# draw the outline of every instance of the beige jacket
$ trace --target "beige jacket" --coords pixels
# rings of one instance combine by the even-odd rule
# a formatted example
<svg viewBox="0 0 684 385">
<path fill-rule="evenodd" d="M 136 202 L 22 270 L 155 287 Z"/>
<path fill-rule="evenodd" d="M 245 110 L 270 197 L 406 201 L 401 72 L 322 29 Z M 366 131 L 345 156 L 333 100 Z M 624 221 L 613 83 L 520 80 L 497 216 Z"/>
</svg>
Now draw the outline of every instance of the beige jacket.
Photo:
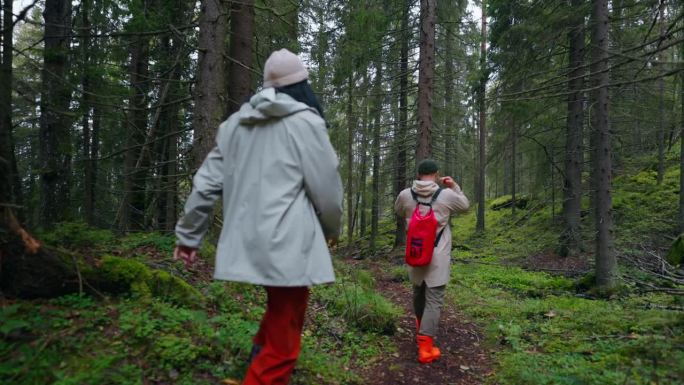
<svg viewBox="0 0 684 385">
<path fill-rule="evenodd" d="M 421 285 L 424 281 L 428 287 L 442 286 L 448 283 L 450 275 L 450 256 L 452 241 L 449 225 L 449 216 L 454 213 L 465 212 L 469 207 L 469 201 L 458 186 L 452 189 L 448 188 L 443 189 L 432 206 L 438 225 L 438 232 L 444 229 L 442 236 L 434 252 L 432 261 L 429 265 L 420 267 L 409 267 L 409 278 L 414 285 Z M 433 194 L 439 187 L 435 182 L 415 180 L 412 187 L 403 190 L 398 196 L 395 202 L 395 212 L 406 219 L 407 227 L 417 204 L 413 198 L 410 190 L 415 191 L 421 201 L 429 202 Z M 429 207 L 421 206 L 421 214 L 427 213 Z"/>
</svg>

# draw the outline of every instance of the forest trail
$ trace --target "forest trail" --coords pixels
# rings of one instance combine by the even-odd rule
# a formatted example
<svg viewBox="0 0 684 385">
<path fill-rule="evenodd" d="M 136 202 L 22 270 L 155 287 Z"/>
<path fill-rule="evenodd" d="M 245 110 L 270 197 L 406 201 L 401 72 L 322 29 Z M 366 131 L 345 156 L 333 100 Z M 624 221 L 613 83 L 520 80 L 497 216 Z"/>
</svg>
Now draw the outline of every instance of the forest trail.
<svg viewBox="0 0 684 385">
<path fill-rule="evenodd" d="M 387 275 L 382 268 L 387 265 L 377 260 L 368 260 L 356 261 L 352 259 L 344 259 L 349 265 L 368 268 L 373 274 L 376 280 L 376 288 L 383 296 L 403 309 L 404 313 L 399 320 L 397 330 L 392 338 L 399 351 L 386 355 L 362 373 L 365 384 L 376 385 L 405 384 L 455 385 L 471 385 L 484 383 L 484 379 L 492 374 L 491 361 L 488 350 L 484 347 L 484 336 L 477 326 L 460 313 L 448 295 L 442 313 L 437 344 L 443 355 L 438 361 L 425 365 L 417 363 L 417 349 L 415 339 L 415 320 L 412 313 L 411 300 L 412 296 L 410 287 L 404 282 L 400 282 Z M 387 260 L 381 256 L 380 260 Z"/>
</svg>

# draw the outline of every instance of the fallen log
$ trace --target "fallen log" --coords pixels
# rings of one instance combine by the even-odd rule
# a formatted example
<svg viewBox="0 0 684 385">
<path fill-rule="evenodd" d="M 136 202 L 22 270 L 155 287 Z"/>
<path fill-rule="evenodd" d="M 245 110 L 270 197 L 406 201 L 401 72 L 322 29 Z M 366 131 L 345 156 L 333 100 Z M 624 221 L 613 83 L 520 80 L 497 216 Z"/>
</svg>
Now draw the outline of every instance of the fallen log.
<svg viewBox="0 0 684 385">
<path fill-rule="evenodd" d="M 203 296 L 196 289 L 180 278 L 165 271 L 151 268 L 136 260 L 108 255 L 97 257 L 82 256 L 65 250 L 59 250 L 45 247 L 20 225 L 10 210 L 3 210 L 0 220 L 0 294 L 7 297 L 32 299 L 37 298 L 51 298 L 73 293 L 85 293 L 97 294 L 104 293 L 117 294 L 128 293 L 140 297 L 159 297 L 183 305 L 192 306 L 203 303 Z"/>
</svg>

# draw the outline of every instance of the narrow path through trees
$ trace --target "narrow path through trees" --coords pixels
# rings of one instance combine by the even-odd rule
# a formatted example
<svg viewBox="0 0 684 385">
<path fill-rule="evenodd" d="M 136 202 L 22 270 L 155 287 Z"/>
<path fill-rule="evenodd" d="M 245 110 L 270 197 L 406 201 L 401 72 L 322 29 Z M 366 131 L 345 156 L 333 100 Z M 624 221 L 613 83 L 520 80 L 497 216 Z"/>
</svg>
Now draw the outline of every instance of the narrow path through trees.
<svg viewBox="0 0 684 385">
<path fill-rule="evenodd" d="M 365 384 L 373 385 L 398 384 L 462 385 L 481 384 L 492 374 L 490 354 L 484 343 L 484 338 L 479 328 L 458 311 L 452 299 L 448 296 L 443 310 L 437 344 L 442 352 L 442 357 L 436 362 L 424 366 L 417 362 L 417 349 L 415 341 L 415 323 L 411 308 L 411 288 L 404 282 L 399 282 L 387 273 L 386 262 L 366 260 L 362 261 L 346 260 L 352 265 L 370 269 L 376 280 L 377 291 L 403 309 L 405 314 L 400 318 L 393 341 L 399 350 L 395 353 L 387 353 L 376 363 L 362 373 Z"/>
</svg>

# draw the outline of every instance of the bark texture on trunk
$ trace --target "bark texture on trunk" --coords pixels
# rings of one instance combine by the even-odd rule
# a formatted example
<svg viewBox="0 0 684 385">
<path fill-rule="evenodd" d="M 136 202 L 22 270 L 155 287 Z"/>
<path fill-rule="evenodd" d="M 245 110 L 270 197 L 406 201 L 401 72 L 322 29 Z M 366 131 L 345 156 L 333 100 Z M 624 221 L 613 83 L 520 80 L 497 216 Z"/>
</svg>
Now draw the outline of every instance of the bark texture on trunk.
<svg viewBox="0 0 684 385">
<path fill-rule="evenodd" d="M 228 115 L 237 111 L 243 103 L 245 103 L 252 92 L 252 75 L 251 70 L 253 62 L 254 18 L 254 0 L 244 0 L 239 2 L 232 2 L 230 22 L 231 24 L 231 32 L 228 73 Z"/>
<path fill-rule="evenodd" d="M 359 179 L 358 184 L 359 188 L 356 189 L 356 208 L 353 212 L 358 212 L 359 220 L 358 233 L 360 238 L 363 238 L 366 234 L 366 229 L 368 223 L 366 206 L 368 205 L 368 201 L 366 193 L 366 181 L 368 178 L 368 129 L 368 122 L 370 113 L 367 105 L 363 110 L 363 121 L 361 124 L 362 129 L 361 138 L 361 169 L 359 173 Z M 364 84 L 366 84 L 367 77 L 364 75 Z M 368 90 L 364 88 L 364 92 L 368 93 Z"/>
<path fill-rule="evenodd" d="M 0 40 L 2 48 L 2 55 L 0 58 L 0 179 L 0 204 L 8 204 L 16 202 L 16 195 L 12 188 L 14 181 L 13 173 L 16 168 L 15 165 L 12 132 L 11 105 L 12 69 L 12 34 L 13 28 L 11 28 L 13 0 L 4 0 L 2 11 L 2 19 L 0 19 Z"/>
<path fill-rule="evenodd" d="M 444 95 L 444 109 L 442 115 L 442 128 L 444 135 L 443 141 L 444 149 L 444 163 L 442 167 L 442 175 L 454 176 L 453 164 L 455 152 L 455 141 L 454 137 L 458 131 L 452 128 L 453 116 L 449 115 L 445 112 L 452 108 L 453 78 L 454 71 L 452 25 L 451 23 L 447 23 L 444 32 L 445 37 L 444 46 L 444 54 L 445 58 L 444 69 L 444 85 L 443 89 Z"/>
<path fill-rule="evenodd" d="M 197 83 L 194 89 L 195 106 L 193 120 L 194 135 L 193 150 L 193 162 L 195 169 L 199 167 L 208 153 L 214 146 L 215 133 L 225 116 L 226 107 L 227 109 L 224 55 L 226 51 L 226 46 L 224 40 L 227 32 L 225 10 L 221 1 L 207 0 L 201 0 L 201 12 L 199 20 L 199 36 L 198 41 L 199 49 Z"/>
<path fill-rule="evenodd" d="M 608 0 L 594 0 L 592 11 L 592 62 L 591 71 L 593 80 L 592 85 L 596 89 L 591 92 L 593 106 L 591 120 L 595 146 L 592 150 L 595 181 L 594 190 L 595 194 L 596 266 L 596 282 L 599 287 L 609 288 L 615 285 L 616 277 L 616 259 L 613 248 L 613 228 L 611 186 L 612 169 L 611 158 L 611 137 L 609 123 L 609 102 L 608 85 L 609 81 L 608 62 Z"/>
<path fill-rule="evenodd" d="M 67 114 L 72 94 L 65 84 L 65 79 L 68 72 L 68 55 L 71 26 L 71 0 L 46 0 L 43 14 L 45 23 L 42 86 L 40 109 L 39 157 L 41 182 L 40 197 L 40 220 L 42 228 L 49 229 L 54 223 L 66 219 L 69 205 L 69 191 L 71 170 L 72 148 L 70 124 Z"/>
<path fill-rule="evenodd" d="M 664 165 L 665 161 L 665 109 L 664 104 L 665 80 L 663 76 L 658 79 L 659 97 L 659 123 L 657 136 L 658 154 L 657 181 L 658 185 L 662 184 L 665 169 Z M 659 26 L 660 30 L 661 42 L 664 42 L 665 27 L 665 0 L 661 0 L 659 7 Z M 666 60 L 665 53 L 663 49 L 658 55 L 658 62 L 657 67 L 661 73 L 665 71 L 664 64 Z"/>
<path fill-rule="evenodd" d="M 432 139 L 431 137 L 433 124 L 432 113 L 434 86 L 435 52 L 435 24 L 436 4 L 436 0 L 420 0 L 420 46 L 419 69 L 418 96 L 418 133 L 416 153 L 416 163 L 432 156 Z"/>
<path fill-rule="evenodd" d="M 145 146 L 148 127 L 148 93 L 150 84 L 149 79 L 149 42 L 146 36 L 138 35 L 131 44 L 129 75 L 130 87 L 131 85 L 127 123 L 126 151 L 124 157 L 124 196 L 122 204 L 120 227 L 122 231 L 141 230 L 145 228 L 146 195 L 147 175 L 147 162 L 139 162 Z M 142 159 L 149 159 L 143 155 Z"/>
<path fill-rule="evenodd" d="M 351 245 L 353 240 L 354 221 L 353 198 L 353 141 L 356 121 L 353 115 L 354 110 L 353 107 L 353 75 L 349 74 L 348 80 L 347 121 L 347 187 L 347 228 L 348 244 Z"/>
<path fill-rule="evenodd" d="M 681 91 L 680 101 L 681 105 L 680 138 L 680 182 L 679 205 L 679 229 L 680 233 L 684 233 L 684 62 L 682 62 L 682 72 L 680 72 L 680 85 Z M 684 54 L 684 42 L 682 42 L 680 46 L 680 51 L 683 56 Z"/>
<path fill-rule="evenodd" d="M 487 78 L 486 69 L 486 58 L 487 52 L 486 47 L 487 35 L 486 12 L 486 5 L 484 0 L 481 5 L 482 12 L 481 21 L 481 40 L 480 55 L 481 77 L 478 97 L 479 113 L 479 150 L 477 188 L 478 202 L 476 229 L 481 232 L 485 230 L 485 178 L 486 156 L 485 152 L 486 148 L 486 103 L 485 99 Z"/>
<path fill-rule="evenodd" d="M 396 126 L 395 144 L 396 154 L 394 172 L 394 197 L 398 196 L 401 191 L 405 188 L 406 180 L 406 174 L 407 152 L 406 148 L 408 116 L 408 51 L 410 35 L 408 30 L 411 1 L 407 0 L 403 5 L 402 9 L 400 54 L 399 69 L 399 88 L 398 97 L 399 111 L 398 122 Z M 399 249 L 406 243 L 406 226 L 405 219 L 395 214 L 395 220 L 396 224 L 394 248 Z"/>
<path fill-rule="evenodd" d="M 511 178 L 511 199 L 512 203 L 511 208 L 512 214 L 515 215 L 516 211 L 516 196 L 517 192 L 516 185 L 517 181 L 516 177 L 517 167 L 517 150 L 518 132 L 516 122 L 512 122 L 511 127 L 511 151 L 512 155 L 511 160 L 511 172 L 510 170 Z"/>
<path fill-rule="evenodd" d="M 95 192 L 94 185 L 94 160 L 91 155 L 92 149 L 92 130 L 91 126 L 92 116 L 91 114 L 93 102 L 92 98 L 91 60 L 90 24 L 89 17 L 91 0 L 82 0 L 81 7 L 82 34 L 81 41 L 81 55 L 82 67 L 81 84 L 83 91 L 81 99 L 82 125 L 83 134 L 82 141 L 84 164 L 84 177 L 83 200 L 84 215 L 86 223 L 95 226 L 94 213 Z"/>
<path fill-rule="evenodd" d="M 580 68 L 584 62 L 585 39 L 584 34 L 584 17 L 580 14 L 573 19 L 573 24 L 568 34 L 569 46 L 569 64 L 568 85 L 569 93 L 567 115 L 564 173 L 563 196 L 563 216 L 564 228 L 561 235 L 559 251 L 561 256 L 576 256 L 582 248 L 582 244 L 580 228 L 581 224 L 581 206 L 582 188 L 581 184 L 582 162 L 583 123 L 584 119 L 583 94 L 584 81 L 583 77 L 584 69 Z M 571 0 L 571 7 L 576 9 L 582 6 L 583 0 Z"/>
<path fill-rule="evenodd" d="M 376 241 L 378 234 L 379 213 L 380 199 L 380 131 L 383 101 L 382 88 L 382 78 L 383 74 L 382 67 L 382 60 L 376 61 L 376 75 L 374 89 L 376 104 L 374 114 L 375 119 L 373 124 L 372 171 L 373 176 L 372 183 L 371 223 L 370 248 L 370 253 L 374 255 L 376 248 Z"/>
</svg>

